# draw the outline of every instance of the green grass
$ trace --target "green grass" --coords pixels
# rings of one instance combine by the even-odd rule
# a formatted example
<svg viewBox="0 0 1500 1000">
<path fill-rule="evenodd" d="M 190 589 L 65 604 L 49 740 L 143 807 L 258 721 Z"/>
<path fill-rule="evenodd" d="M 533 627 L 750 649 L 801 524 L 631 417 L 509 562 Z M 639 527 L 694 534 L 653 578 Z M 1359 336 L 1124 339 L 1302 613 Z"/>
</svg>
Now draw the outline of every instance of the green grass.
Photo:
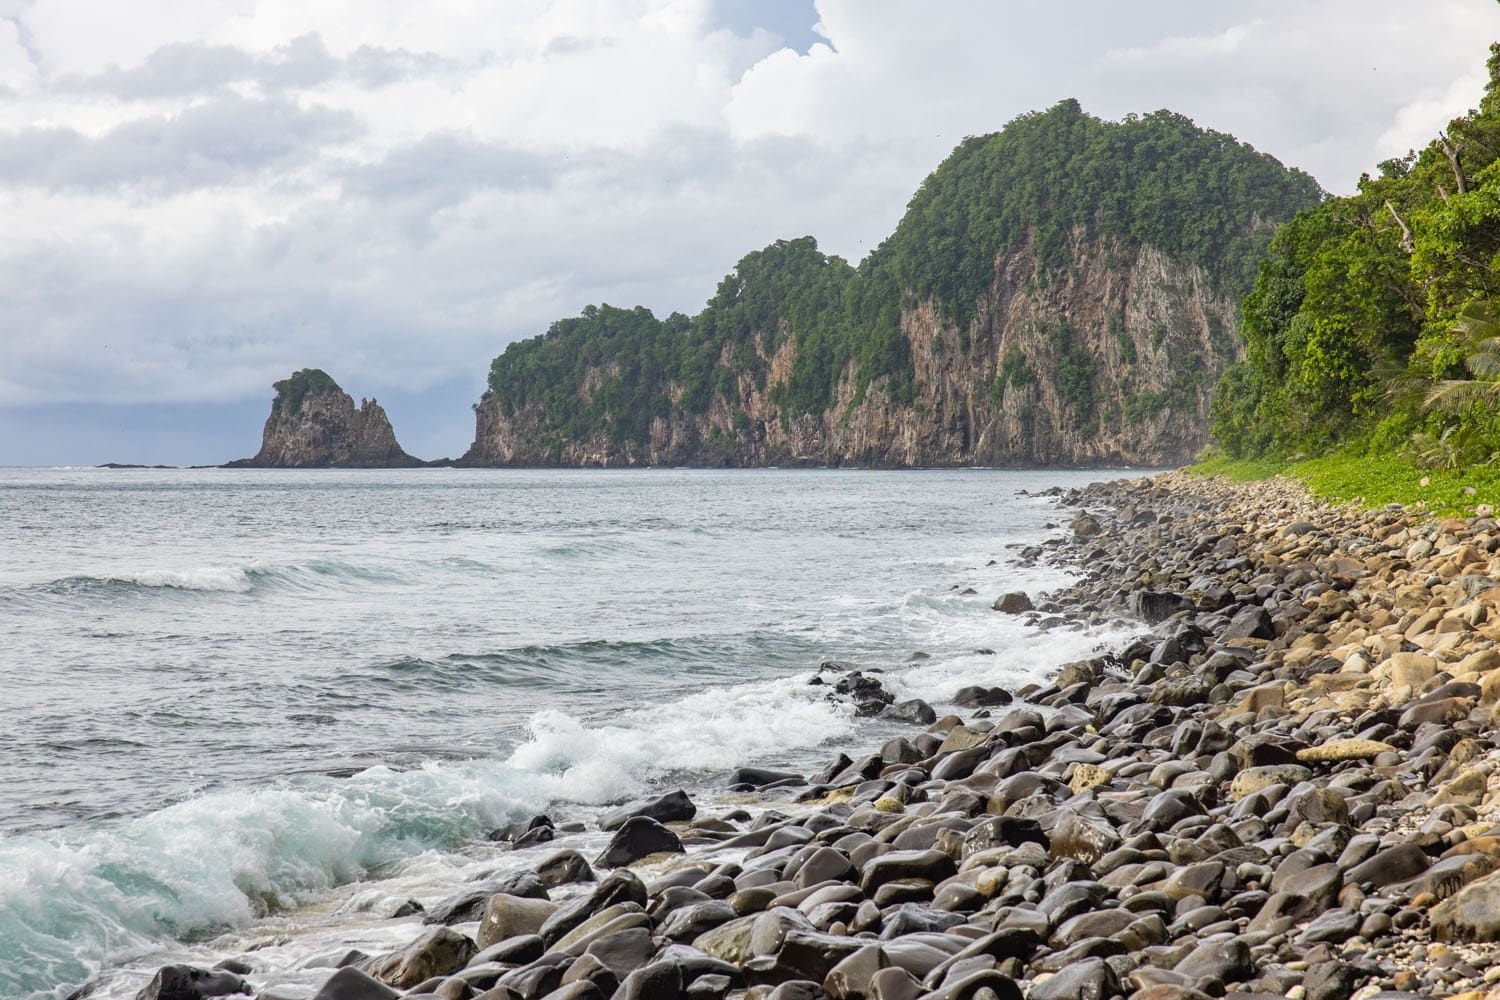
<svg viewBox="0 0 1500 1000">
<path fill-rule="evenodd" d="M 1363 455 L 1336 453 L 1328 456 L 1292 462 L 1268 460 L 1236 460 L 1216 456 L 1189 468 L 1192 473 L 1207 476 L 1221 475 L 1236 482 L 1248 482 L 1283 475 L 1302 481 L 1314 496 L 1330 502 L 1356 502 L 1367 507 L 1394 503 L 1425 510 L 1438 515 L 1472 515 L 1477 504 L 1500 505 L 1500 466 L 1481 466 L 1463 470 L 1424 469 L 1403 458 L 1392 456 L 1374 458 Z M 1467 487 L 1474 490 L 1472 495 L 1464 492 Z"/>
<path fill-rule="evenodd" d="M 1234 482 L 1248 482 L 1271 478 L 1284 472 L 1287 467 L 1285 463 L 1268 460 L 1234 459 L 1224 456 L 1216 456 L 1189 467 L 1188 472 L 1206 477 L 1215 476 L 1222 476 Z"/>
</svg>

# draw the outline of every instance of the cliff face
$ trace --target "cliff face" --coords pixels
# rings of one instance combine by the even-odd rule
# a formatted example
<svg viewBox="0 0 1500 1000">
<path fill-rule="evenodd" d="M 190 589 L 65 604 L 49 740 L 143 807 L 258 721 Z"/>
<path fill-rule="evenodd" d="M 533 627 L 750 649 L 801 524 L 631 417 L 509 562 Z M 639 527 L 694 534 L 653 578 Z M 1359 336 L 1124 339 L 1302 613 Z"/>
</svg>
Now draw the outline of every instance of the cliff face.
<svg viewBox="0 0 1500 1000">
<path fill-rule="evenodd" d="M 474 465 L 845 465 L 878 466 L 1180 465 L 1206 444 L 1209 395 L 1221 371 L 1240 354 L 1235 302 L 1200 267 L 1180 262 L 1155 248 L 1073 233 L 1063 267 L 1041 268 L 1029 243 L 999 255 L 972 324 L 962 330 L 942 320 L 930 299 L 904 309 L 899 323 L 911 355 L 913 382 L 904 392 L 893 392 L 889 379 L 876 379 L 860 394 L 853 362 L 844 366 L 831 405 L 820 413 L 792 415 L 775 402 L 796 363 L 797 340 L 784 329 L 754 332 L 755 363 L 735 365 L 734 385 L 699 414 L 679 410 L 651 419 L 649 441 L 617 441 L 603 430 L 564 438 L 549 429 L 539 403 L 508 408 L 495 394 L 486 395 L 476 410 L 476 440 L 462 462 Z M 584 398 L 614 373 L 607 364 L 590 368 L 576 391 Z"/>
<path fill-rule="evenodd" d="M 419 466 L 425 463 L 405 453 L 399 445 L 385 411 L 373 400 L 362 400 L 357 410 L 351 397 L 320 370 L 306 370 L 275 384 L 278 392 L 263 431 L 262 449 L 252 458 L 231 462 L 227 467 L 298 468 L 391 468 Z"/>
</svg>

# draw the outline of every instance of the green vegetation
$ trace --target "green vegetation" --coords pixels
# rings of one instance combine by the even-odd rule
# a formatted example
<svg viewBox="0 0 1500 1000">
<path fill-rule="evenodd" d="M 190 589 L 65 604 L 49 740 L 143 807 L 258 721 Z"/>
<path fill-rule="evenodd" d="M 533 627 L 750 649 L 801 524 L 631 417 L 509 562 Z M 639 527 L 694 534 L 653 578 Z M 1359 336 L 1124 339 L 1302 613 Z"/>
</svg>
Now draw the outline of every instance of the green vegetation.
<svg viewBox="0 0 1500 1000">
<path fill-rule="evenodd" d="M 1109 123 L 1089 115 L 1071 98 L 1045 111 L 1021 116 L 999 133 L 966 139 L 920 187 L 894 235 L 873 253 L 872 268 L 890 271 L 894 284 L 921 299 L 934 298 L 950 321 L 963 329 L 973 319 L 976 302 L 992 280 L 996 255 L 1030 239 L 1044 274 L 1064 266 L 1073 234 L 1117 237 L 1128 245 L 1151 245 L 1183 261 L 1204 266 L 1228 291 L 1241 296 L 1251 287 L 1273 223 L 1319 201 L 1321 193 L 1314 180 L 1223 133 L 1198 128 L 1189 118 L 1164 110 Z M 1260 227 L 1246 225 L 1250 218 L 1259 218 Z"/>
<path fill-rule="evenodd" d="M 1057 277 L 1070 259 L 1071 240 L 1111 237 L 1127 248 L 1145 243 L 1207 270 L 1223 289 L 1238 294 L 1249 288 L 1274 223 L 1322 196 L 1312 179 L 1232 139 L 1165 110 L 1111 124 L 1088 115 L 1069 99 L 1046 111 L 1019 117 L 999 133 L 967 139 L 923 182 L 894 233 L 857 266 L 820 252 L 812 237 L 777 242 L 742 259 L 698 315 L 658 318 L 647 310 L 590 305 L 580 316 L 555 322 L 543 336 L 510 345 L 491 365 L 488 390 L 507 414 L 529 407 L 549 443 L 603 434 L 615 442 L 644 441 L 655 418 L 739 407 L 742 376 L 759 390 L 768 386 L 769 360 L 789 337 L 795 346 L 788 375 L 768 390 L 784 419 L 829 411 L 844 379 L 852 376 L 855 404 L 875 385 L 898 403 L 916 398 L 910 345 L 901 325 L 902 311 L 930 300 L 966 352 L 980 301 L 992 282 L 999 254 L 1031 245 L 1044 281 Z M 1070 342 L 1060 347 L 1057 372 L 1008 358 L 992 396 L 1036 378 L 1055 378 L 1081 419 L 1095 411 L 1092 358 Z"/>
<path fill-rule="evenodd" d="M 303 400 L 310 395 L 342 392 L 341 388 L 327 373 L 320 369 L 301 369 L 286 379 L 275 382 L 272 387 L 276 390 L 276 396 L 273 402 L 273 412 L 278 411 L 288 414 L 294 414 L 300 411 Z"/>
<path fill-rule="evenodd" d="M 1093 389 L 1094 359 L 1085 349 L 1075 345 L 1073 332 L 1069 324 L 1063 319 L 1051 331 L 1050 337 L 1056 356 L 1055 374 L 1060 395 L 1067 400 L 1080 420 L 1085 420 L 1093 414 L 1095 402 Z"/>
<path fill-rule="evenodd" d="M 1310 459 L 1295 461 L 1268 459 L 1235 459 L 1222 454 L 1191 467 L 1189 471 L 1205 476 L 1220 475 L 1238 482 L 1256 481 L 1280 475 L 1302 481 L 1313 495 L 1332 503 L 1355 502 L 1365 506 L 1379 506 L 1392 503 L 1421 507 L 1436 515 L 1471 515 L 1479 503 L 1495 504 L 1500 495 L 1500 466 L 1490 465 L 1463 470 L 1434 470 L 1421 467 L 1412 460 L 1391 454 L 1375 457 L 1345 451 Z"/>
<path fill-rule="evenodd" d="M 1012 346 L 1006 352 L 1002 360 L 1001 373 L 1002 388 L 1008 386 L 1023 388 L 1032 382 L 1034 377 L 1025 354 L 1019 347 Z"/>
<path fill-rule="evenodd" d="M 1490 82 L 1478 108 L 1456 119 L 1425 149 L 1380 165 L 1378 176 L 1362 176 L 1357 193 L 1308 209 L 1278 231 L 1242 311 L 1248 358 L 1227 372 L 1216 391 L 1212 412 L 1214 434 L 1227 455 L 1285 460 L 1308 455 L 1351 455 L 1395 477 L 1381 497 L 1401 495 L 1410 478 L 1401 469 L 1462 470 L 1493 462 L 1500 451 L 1500 424 L 1494 403 L 1500 400 L 1500 328 L 1495 321 L 1500 289 L 1500 47 L 1494 47 L 1489 62 Z M 1311 478 L 1360 473 L 1352 459 L 1308 468 Z"/>
</svg>

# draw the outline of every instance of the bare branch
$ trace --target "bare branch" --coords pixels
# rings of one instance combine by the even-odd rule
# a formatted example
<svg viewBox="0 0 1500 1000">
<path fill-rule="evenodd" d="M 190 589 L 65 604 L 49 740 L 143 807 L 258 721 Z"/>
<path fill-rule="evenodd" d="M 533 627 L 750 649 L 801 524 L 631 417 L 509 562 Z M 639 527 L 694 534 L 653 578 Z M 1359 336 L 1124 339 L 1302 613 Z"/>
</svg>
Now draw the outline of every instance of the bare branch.
<svg viewBox="0 0 1500 1000">
<path fill-rule="evenodd" d="M 1461 195 L 1467 193 L 1466 184 L 1461 166 L 1460 157 L 1462 150 L 1462 144 L 1452 142 L 1446 132 L 1440 132 L 1438 140 L 1445 155 L 1449 161 L 1455 177 L 1456 193 Z"/>
<path fill-rule="evenodd" d="M 1400 216 L 1390 200 L 1386 200 L 1385 206 L 1400 228 L 1403 234 L 1400 244 L 1400 248 L 1409 255 L 1413 252 L 1414 246 L 1413 234 L 1410 229 Z"/>
</svg>

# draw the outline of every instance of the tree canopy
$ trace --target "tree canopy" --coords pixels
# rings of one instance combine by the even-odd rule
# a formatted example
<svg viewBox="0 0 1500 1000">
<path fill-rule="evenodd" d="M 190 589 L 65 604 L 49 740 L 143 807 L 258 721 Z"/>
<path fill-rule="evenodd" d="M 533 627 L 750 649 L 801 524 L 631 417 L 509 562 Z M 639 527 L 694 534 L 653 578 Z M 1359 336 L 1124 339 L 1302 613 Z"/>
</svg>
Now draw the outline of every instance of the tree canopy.
<svg viewBox="0 0 1500 1000">
<path fill-rule="evenodd" d="M 1376 174 L 1362 176 L 1356 193 L 1306 210 L 1276 233 L 1242 310 L 1247 359 L 1224 374 L 1213 403 L 1213 433 L 1226 452 L 1238 457 L 1321 453 L 1339 447 L 1411 451 L 1416 459 L 1448 463 L 1482 460 L 1500 450 L 1500 430 L 1488 392 L 1463 392 L 1453 382 L 1495 376 L 1491 370 L 1469 361 L 1474 317 L 1488 312 L 1500 289 L 1500 47 L 1491 47 L 1488 87 L 1478 107 L 1457 118 L 1424 149 L 1380 164 Z M 1429 446 L 1438 439 L 1449 443 L 1434 453 Z"/>
<path fill-rule="evenodd" d="M 301 408 L 302 403 L 307 396 L 333 392 L 338 393 L 343 391 L 332 377 L 320 369 L 309 368 L 297 371 L 287 378 L 273 383 L 276 395 L 273 401 L 273 412 L 279 411 L 288 414 L 296 414 Z"/>
</svg>

